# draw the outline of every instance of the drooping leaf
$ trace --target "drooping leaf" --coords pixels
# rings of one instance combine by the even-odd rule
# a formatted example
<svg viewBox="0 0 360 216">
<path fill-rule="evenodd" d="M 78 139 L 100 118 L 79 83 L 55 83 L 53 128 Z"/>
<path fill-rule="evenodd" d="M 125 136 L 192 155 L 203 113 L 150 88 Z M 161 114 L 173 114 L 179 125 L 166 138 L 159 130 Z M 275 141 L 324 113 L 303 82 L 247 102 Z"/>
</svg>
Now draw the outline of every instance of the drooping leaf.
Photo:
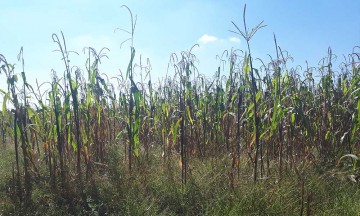
<svg viewBox="0 0 360 216">
<path fill-rule="evenodd" d="M 354 160 L 353 164 L 353 168 L 354 170 L 357 169 L 359 162 L 359 157 L 353 154 L 347 154 L 343 156 L 339 159 L 338 164 L 344 159 L 346 158 L 350 158 Z"/>
<path fill-rule="evenodd" d="M 173 142 L 175 143 L 177 139 L 177 136 L 180 123 L 182 119 L 183 118 L 179 118 L 179 119 L 176 123 L 173 129 Z"/>
<path fill-rule="evenodd" d="M 5 116 L 6 111 L 7 113 L 7 108 L 6 103 L 7 105 L 7 100 L 8 100 L 10 96 L 10 92 L 9 92 L 5 94 L 3 99 L 2 106 L 2 112 Z"/>
</svg>

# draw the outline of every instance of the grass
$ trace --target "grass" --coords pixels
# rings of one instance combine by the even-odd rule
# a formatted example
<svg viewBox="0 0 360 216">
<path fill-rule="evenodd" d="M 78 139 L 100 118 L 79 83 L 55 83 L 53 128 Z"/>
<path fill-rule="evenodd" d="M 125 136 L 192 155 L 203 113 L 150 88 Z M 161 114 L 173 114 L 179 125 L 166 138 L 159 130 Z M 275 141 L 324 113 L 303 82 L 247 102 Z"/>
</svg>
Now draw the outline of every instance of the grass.
<svg viewBox="0 0 360 216">
<path fill-rule="evenodd" d="M 4 213 L 14 211 L 15 206 L 14 205 L 12 201 L 8 195 L 8 185 L 10 184 L 11 180 L 14 156 L 14 152 L 13 147 L 12 149 L 10 145 L 2 145 L 2 147 L 0 153 L 0 188 L 1 189 L 0 196 L 0 214 L 3 215 L 7 215 Z"/>
<path fill-rule="evenodd" d="M 240 178 L 236 178 L 232 188 L 226 169 L 232 159 L 228 157 L 196 159 L 192 163 L 190 176 L 187 185 L 181 185 L 181 169 L 178 164 L 178 156 L 165 161 L 160 157 L 152 157 L 142 163 L 141 170 L 132 174 L 123 168 L 122 154 L 119 148 L 114 148 L 109 151 L 105 163 L 110 165 L 105 169 L 99 169 L 95 172 L 91 182 L 87 184 L 85 188 L 87 196 L 88 209 L 76 204 L 76 200 L 81 198 L 75 194 L 71 203 L 60 199 L 58 194 L 51 190 L 50 185 L 43 181 L 34 185 L 32 197 L 33 205 L 27 215 L 166 215 L 300 215 L 301 210 L 305 216 L 308 212 L 312 215 L 360 215 L 360 195 L 359 184 L 349 181 L 346 177 L 347 172 L 339 169 L 324 169 L 313 164 L 302 168 L 300 177 L 295 171 L 288 170 L 281 180 L 274 178 L 262 179 L 254 183 L 251 176 L 241 173 Z M 19 214 L 5 194 L 7 185 L 11 179 L 12 152 L 10 145 L 1 154 L 0 160 L 2 177 L 0 182 L 1 196 L 0 211 L 2 215 Z"/>
</svg>

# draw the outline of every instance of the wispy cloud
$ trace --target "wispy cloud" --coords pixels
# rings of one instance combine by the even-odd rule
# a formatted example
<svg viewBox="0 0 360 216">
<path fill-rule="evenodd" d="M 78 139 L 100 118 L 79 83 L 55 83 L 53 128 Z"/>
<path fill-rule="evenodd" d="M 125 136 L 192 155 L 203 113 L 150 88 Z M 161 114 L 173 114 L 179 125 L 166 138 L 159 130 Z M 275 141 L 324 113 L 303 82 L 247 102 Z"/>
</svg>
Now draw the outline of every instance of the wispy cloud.
<svg viewBox="0 0 360 216">
<path fill-rule="evenodd" d="M 236 37 L 232 37 L 228 39 L 230 41 L 228 42 L 236 43 L 240 43 L 240 39 Z"/>
<path fill-rule="evenodd" d="M 207 43 L 214 42 L 218 40 L 218 38 L 214 36 L 206 34 L 203 35 L 197 40 L 201 43 L 205 43 L 203 44 Z"/>
</svg>

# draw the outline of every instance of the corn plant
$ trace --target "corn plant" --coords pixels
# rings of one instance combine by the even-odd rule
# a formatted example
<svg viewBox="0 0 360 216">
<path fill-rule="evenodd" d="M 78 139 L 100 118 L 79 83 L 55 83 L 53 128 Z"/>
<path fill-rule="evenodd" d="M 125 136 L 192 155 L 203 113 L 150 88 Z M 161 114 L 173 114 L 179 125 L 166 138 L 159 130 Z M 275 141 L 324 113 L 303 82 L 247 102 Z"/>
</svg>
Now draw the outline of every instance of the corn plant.
<svg viewBox="0 0 360 216">
<path fill-rule="evenodd" d="M 249 43 L 251 39 L 258 30 L 264 27 L 263 22 L 259 24 L 249 32 L 247 28 L 245 16 L 246 12 L 246 3 L 245 5 L 243 13 L 244 32 L 240 30 L 240 28 L 233 22 L 232 22 L 238 32 L 231 31 L 236 34 L 240 35 L 245 39 L 247 44 L 248 56 L 246 56 L 246 61 L 244 65 L 244 72 L 246 77 L 250 71 L 251 87 L 251 93 L 253 110 L 254 133 L 255 141 L 255 145 L 254 170 L 254 181 L 257 181 L 258 163 L 258 157 L 260 149 L 260 119 L 258 111 L 258 103 L 261 96 L 261 92 L 259 92 L 257 87 L 256 80 L 254 72 L 258 70 L 253 68 L 253 62 L 251 54 L 250 43 Z"/>
</svg>

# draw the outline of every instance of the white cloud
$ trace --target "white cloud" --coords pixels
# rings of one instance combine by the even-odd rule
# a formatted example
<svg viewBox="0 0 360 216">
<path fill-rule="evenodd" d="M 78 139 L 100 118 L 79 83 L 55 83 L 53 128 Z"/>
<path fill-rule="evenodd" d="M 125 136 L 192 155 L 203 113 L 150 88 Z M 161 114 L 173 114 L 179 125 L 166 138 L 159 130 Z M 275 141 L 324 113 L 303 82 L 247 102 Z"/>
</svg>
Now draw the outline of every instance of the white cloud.
<svg viewBox="0 0 360 216">
<path fill-rule="evenodd" d="M 239 43 L 240 41 L 240 39 L 236 37 L 232 37 L 228 39 L 229 41 L 230 42 L 235 43 Z"/>
<path fill-rule="evenodd" d="M 198 39 L 198 40 L 200 43 L 204 43 L 205 45 L 205 43 L 214 42 L 218 40 L 218 39 L 217 37 L 206 34 L 205 34 Z"/>
<path fill-rule="evenodd" d="M 218 38 L 218 37 L 206 34 L 202 35 L 198 40 L 198 42 L 204 44 L 214 42 L 219 42 L 223 43 L 226 42 L 235 43 L 239 43 L 242 41 L 239 38 L 235 37 L 229 37 L 228 39 Z"/>
</svg>

